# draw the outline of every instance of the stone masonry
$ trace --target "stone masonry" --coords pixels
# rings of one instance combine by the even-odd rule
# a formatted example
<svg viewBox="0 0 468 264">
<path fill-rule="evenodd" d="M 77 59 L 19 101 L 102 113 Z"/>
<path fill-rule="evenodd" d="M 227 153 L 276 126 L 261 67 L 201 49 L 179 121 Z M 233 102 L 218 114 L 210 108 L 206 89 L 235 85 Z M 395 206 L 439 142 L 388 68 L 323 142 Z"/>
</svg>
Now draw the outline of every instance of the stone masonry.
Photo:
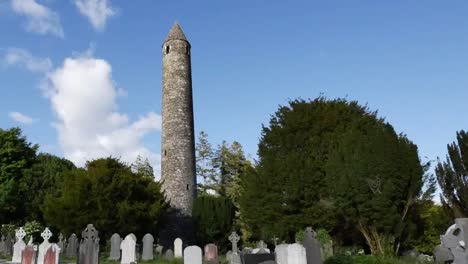
<svg viewBox="0 0 468 264">
<path fill-rule="evenodd" d="M 184 34 L 178 23 L 175 23 L 168 35 L 162 47 L 163 57 L 163 80 L 162 125 L 162 134 L 161 163 L 162 169 L 161 176 L 163 189 L 172 208 L 176 210 L 180 214 L 186 216 L 191 216 L 192 208 L 196 192 L 195 152 L 192 89 L 191 64 L 191 46 Z"/>
</svg>

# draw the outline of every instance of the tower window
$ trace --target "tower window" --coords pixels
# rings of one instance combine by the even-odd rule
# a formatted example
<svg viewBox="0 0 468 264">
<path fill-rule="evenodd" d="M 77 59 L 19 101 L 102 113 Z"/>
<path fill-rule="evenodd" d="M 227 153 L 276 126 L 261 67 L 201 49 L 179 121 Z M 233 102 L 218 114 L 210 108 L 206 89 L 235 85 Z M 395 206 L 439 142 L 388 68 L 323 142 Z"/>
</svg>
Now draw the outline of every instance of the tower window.
<svg viewBox="0 0 468 264">
<path fill-rule="evenodd" d="M 188 192 L 189 188 L 189 184 L 186 185 L 186 189 Z"/>
<path fill-rule="evenodd" d="M 186 54 L 189 55 L 190 55 L 190 49 L 187 45 L 186 50 Z"/>
<path fill-rule="evenodd" d="M 164 156 L 168 155 L 167 154 L 167 150 L 164 150 Z"/>
<path fill-rule="evenodd" d="M 168 46 L 170 45 L 166 46 L 165 51 L 165 52 L 167 55 L 170 51 L 170 46 Z"/>
</svg>

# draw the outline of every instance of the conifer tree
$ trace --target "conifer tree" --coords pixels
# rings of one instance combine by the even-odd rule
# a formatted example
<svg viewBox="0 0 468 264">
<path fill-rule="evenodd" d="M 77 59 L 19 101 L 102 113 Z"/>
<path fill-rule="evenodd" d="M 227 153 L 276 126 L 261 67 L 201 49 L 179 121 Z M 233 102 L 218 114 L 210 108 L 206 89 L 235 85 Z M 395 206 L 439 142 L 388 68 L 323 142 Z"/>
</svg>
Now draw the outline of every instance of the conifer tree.
<svg viewBox="0 0 468 264">
<path fill-rule="evenodd" d="M 439 185 L 442 191 L 440 198 L 442 203 L 447 210 L 446 210 L 453 218 L 464 217 L 468 217 L 468 133 L 462 130 L 457 133 L 457 141 L 447 145 L 448 153 L 445 162 L 438 159 L 438 163 L 435 169 Z"/>
</svg>

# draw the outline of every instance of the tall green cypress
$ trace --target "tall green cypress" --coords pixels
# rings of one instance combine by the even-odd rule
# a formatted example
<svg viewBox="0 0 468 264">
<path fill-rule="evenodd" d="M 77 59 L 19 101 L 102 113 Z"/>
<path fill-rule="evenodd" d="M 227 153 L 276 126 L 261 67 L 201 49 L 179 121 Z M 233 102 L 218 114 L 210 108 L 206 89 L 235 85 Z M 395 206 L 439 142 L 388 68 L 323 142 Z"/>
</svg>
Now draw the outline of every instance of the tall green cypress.
<svg viewBox="0 0 468 264">
<path fill-rule="evenodd" d="M 468 138 L 468 133 L 462 130 L 457 133 L 457 141 L 447 145 L 448 153 L 445 162 L 438 159 L 438 163 L 435 169 L 435 172 L 437 176 L 438 182 L 442 191 L 440 198 L 443 205 L 447 212 L 453 217 L 468 217 Z"/>
</svg>

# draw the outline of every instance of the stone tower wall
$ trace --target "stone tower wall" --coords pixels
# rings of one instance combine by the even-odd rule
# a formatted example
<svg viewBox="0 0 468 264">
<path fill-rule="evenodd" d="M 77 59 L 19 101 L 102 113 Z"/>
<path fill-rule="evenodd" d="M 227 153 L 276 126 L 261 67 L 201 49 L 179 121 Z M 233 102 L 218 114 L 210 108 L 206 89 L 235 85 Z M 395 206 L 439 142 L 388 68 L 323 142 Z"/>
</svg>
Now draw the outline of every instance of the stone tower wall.
<svg viewBox="0 0 468 264">
<path fill-rule="evenodd" d="M 162 126 L 162 138 L 161 159 L 162 169 L 161 178 L 163 182 L 162 186 L 170 205 L 184 215 L 190 216 L 192 212 L 192 207 L 196 192 L 195 150 L 192 90 L 190 44 L 187 41 L 178 39 L 169 39 L 163 45 L 163 93 Z"/>
</svg>

